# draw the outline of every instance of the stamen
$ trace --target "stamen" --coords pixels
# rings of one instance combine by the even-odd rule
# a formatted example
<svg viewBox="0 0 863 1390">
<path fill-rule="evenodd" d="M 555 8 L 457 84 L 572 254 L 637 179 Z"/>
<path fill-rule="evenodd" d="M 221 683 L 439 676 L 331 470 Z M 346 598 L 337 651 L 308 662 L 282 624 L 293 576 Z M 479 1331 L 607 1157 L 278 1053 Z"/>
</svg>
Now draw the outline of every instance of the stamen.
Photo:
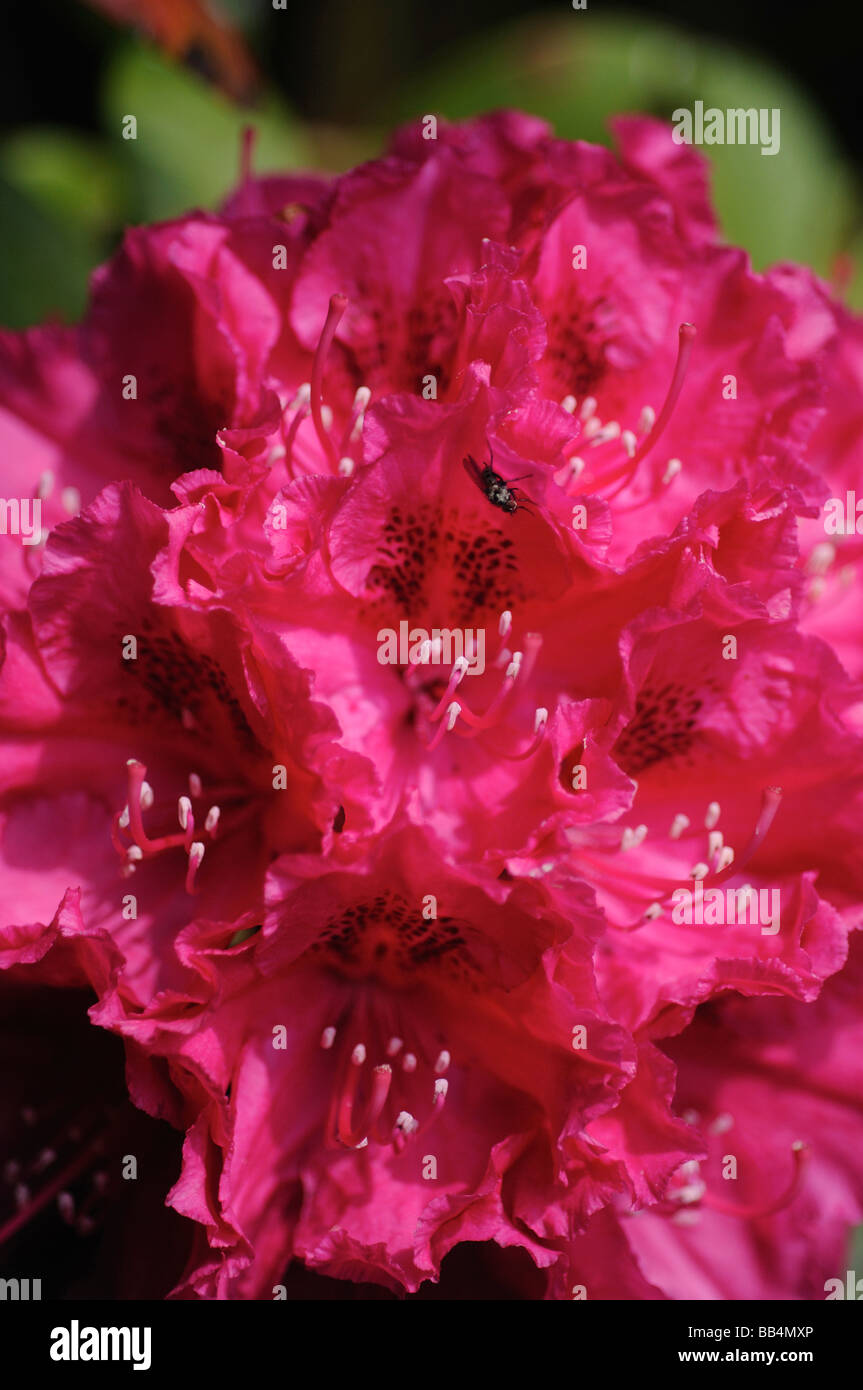
<svg viewBox="0 0 863 1390">
<path fill-rule="evenodd" d="M 679 840 L 684 830 L 688 828 L 690 824 L 689 818 L 685 814 L 677 813 L 674 818 L 669 833 L 669 837 L 674 840 Z"/>
<path fill-rule="evenodd" d="M 437 1074 L 442 1076 L 447 1070 L 451 1062 L 451 1057 L 450 1052 L 444 1049 L 440 1053 L 435 1063 L 434 1069 Z"/>
<path fill-rule="evenodd" d="M 310 401 L 312 418 L 319 441 L 334 471 L 337 467 L 338 459 L 336 449 L 326 427 L 323 413 L 322 388 L 325 361 L 340 321 L 349 302 L 344 294 L 335 294 L 331 296 L 325 323 L 315 353 L 310 388 Z"/>
<path fill-rule="evenodd" d="M 387 1044 L 386 1053 L 388 1057 L 395 1057 L 399 1052 L 403 1045 L 403 1040 L 396 1036 L 392 1036 Z"/>
<path fill-rule="evenodd" d="M 193 797 L 200 797 L 202 793 L 202 784 L 200 776 L 192 771 L 188 777 L 190 792 Z"/>
<path fill-rule="evenodd" d="M 772 1215 L 789 1206 L 800 1191 L 804 1172 L 810 1153 L 807 1145 L 800 1140 L 791 1145 L 793 1168 L 792 1175 L 789 1185 L 772 1203 L 762 1207 L 751 1205 L 736 1206 L 708 1190 L 703 1197 L 703 1205 L 724 1214 L 747 1220 L 752 1220 Z"/>
<path fill-rule="evenodd" d="M 288 473 L 291 478 L 295 477 L 293 459 L 293 452 L 298 432 L 304 420 L 308 418 L 311 413 L 310 403 L 305 402 L 299 406 L 285 437 L 285 444 L 286 466 Z"/>
<path fill-rule="evenodd" d="M 733 867 L 735 872 L 739 872 L 749 861 L 754 855 L 767 834 L 779 808 L 782 797 L 782 789 L 774 786 L 766 788 L 762 795 L 762 804 L 760 814 L 752 838 Z M 719 877 L 726 875 L 731 871 L 732 865 L 728 864 Z"/>
<path fill-rule="evenodd" d="M 665 472 L 662 477 L 662 483 L 666 485 L 670 484 L 677 475 L 681 472 L 682 468 L 681 460 L 677 458 L 673 458 L 668 461 Z"/>
<path fill-rule="evenodd" d="M 629 462 L 602 481 L 605 486 L 622 477 L 622 482 L 613 495 L 617 495 L 632 479 L 639 465 L 651 451 L 663 433 L 670 420 L 684 383 L 697 330 L 693 324 L 685 322 L 680 325 L 678 333 L 678 352 L 671 383 L 666 399 L 658 417 Z"/>
<path fill-rule="evenodd" d="M 340 452 L 343 456 L 347 454 L 350 446 L 358 441 L 362 433 L 365 413 L 371 399 L 371 389 L 365 386 L 361 386 L 356 389 L 349 419 L 341 441 Z"/>
<path fill-rule="evenodd" d="M 323 1050 L 327 1050 L 331 1049 L 335 1040 L 337 1031 L 334 1026 L 328 1026 L 322 1032 L 320 1044 Z"/>
<path fill-rule="evenodd" d="M 189 860 L 185 883 L 185 891 L 191 895 L 195 893 L 195 876 L 205 854 L 205 845 L 200 841 L 194 841 L 191 846 L 189 852 Z"/>
<path fill-rule="evenodd" d="M 706 829 L 711 830 L 717 825 L 721 812 L 720 804 L 714 800 L 708 806 L 704 823 Z"/>
<path fill-rule="evenodd" d="M 619 437 L 621 433 L 621 426 L 615 421 L 611 421 L 600 428 L 597 432 L 593 433 L 590 443 L 591 447 L 597 447 Z"/>
</svg>

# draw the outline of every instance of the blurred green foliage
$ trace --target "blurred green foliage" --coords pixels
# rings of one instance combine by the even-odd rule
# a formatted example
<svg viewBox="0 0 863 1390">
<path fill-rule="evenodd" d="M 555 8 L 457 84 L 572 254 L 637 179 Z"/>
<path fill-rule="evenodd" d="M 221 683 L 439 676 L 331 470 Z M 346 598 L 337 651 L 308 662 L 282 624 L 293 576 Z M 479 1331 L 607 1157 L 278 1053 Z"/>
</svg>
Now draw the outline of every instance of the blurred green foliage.
<svg viewBox="0 0 863 1390">
<path fill-rule="evenodd" d="M 83 311 L 88 271 L 109 253 L 125 226 L 216 205 L 237 179 L 241 130 L 250 121 L 256 128 L 255 168 L 341 168 L 379 152 L 393 123 L 430 112 L 454 119 L 506 105 L 520 107 L 546 118 L 561 135 L 609 143 L 608 118 L 618 112 L 644 111 L 669 119 L 674 108 L 706 105 L 780 108 L 782 149 L 774 157 L 762 156 L 758 146 L 708 146 L 715 198 L 726 237 L 748 248 L 758 268 L 786 258 L 805 262 L 827 276 L 838 252 L 863 252 L 859 191 L 819 111 L 782 73 L 744 53 L 633 13 L 625 18 L 560 10 L 504 26 L 411 73 L 393 73 L 390 86 L 371 93 L 361 119 L 349 128 L 302 127 L 272 91 L 252 113 L 237 109 L 193 74 L 165 60 L 141 42 L 121 36 L 102 78 L 103 138 L 47 127 L 17 130 L 0 145 L 0 256 L 15 272 L 0 279 L 0 323 L 24 327 L 54 313 L 71 320 Z M 122 117 L 131 114 L 138 120 L 137 140 L 122 140 Z M 863 305 L 863 272 L 858 270 L 849 295 L 852 303 Z"/>
</svg>

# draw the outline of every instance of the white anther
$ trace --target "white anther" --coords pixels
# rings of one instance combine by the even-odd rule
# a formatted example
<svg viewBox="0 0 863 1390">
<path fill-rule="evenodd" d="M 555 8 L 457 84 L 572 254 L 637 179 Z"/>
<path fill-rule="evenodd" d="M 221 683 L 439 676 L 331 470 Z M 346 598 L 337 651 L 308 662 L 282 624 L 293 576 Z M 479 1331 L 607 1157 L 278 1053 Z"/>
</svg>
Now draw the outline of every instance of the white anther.
<svg viewBox="0 0 863 1390">
<path fill-rule="evenodd" d="M 700 1121 L 700 1115 L 698 1111 L 692 1108 L 688 1108 L 683 1112 L 681 1117 L 686 1124 L 692 1126 L 698 1125 Z"/>
<path fill-rule="evenodd" d="M 733 848 L 729 846 L 723 846 L 717 862 L 717 872 L 721 872 L 733 862 L 735 856 Z"/>
<path fill-rule="evenodd" d="M 706 1190 L 706 1185 L 703 1180 L 688 1184 L 672 1194 L 674 1200 L 684 1205 L 690 1205 L 700 1200 Z"/>
<path fill-rule="evenodd" d="M 523 653 L 519 651 L 514 652 L 505 674 L 506 680 L 513 680 L 518 676 L 523 657 Z"/>
<path fill-rule="evenodd" d="M 63 1220 L 68 1222 L 73 1218 L 75 1207 L 73 1195 L 67 1191 L 63 1191 L 58 1194 L 57 1201 L 57 1206 L 59 1213 Z"/>
<path fill-rule="evenodd" d="M 707 877 L 710 871 L 709 866 L 699 860 L 692 868 L 689 872 L 689 877 L 700 881 Z"/>
<path fill-rule="evenodd" d="M 435 1103 L 442 1102 L 447 1095 L 449 1083 L 446 1078 L 438 1078 L 434 1084 L 434 1093 Z"/>
<path fill-rule="evenodd" d="M 651 406 L 647 405 L 643 407 L 639 417 L 638 428 L 639 433 L 646 433 L 650 431 L 655 423 L 656 417 L 654 409 Z"/>
<path fill-rule="evenodd" d="M 500 637 L 505 639 L 511 630 L 512 626 L 512 613 L 508 610 L 504 610 L 501 615 L 499 621 L 498 629 Z"/>
<path fill-rule="evenodd" d="M 143 852 L 140 847 L 136 845 L 131 845 L 126 852 L 127 860 L 130 862 L 136 863 L 143 860 Z"/>
<path fill-rule="evenodd" d="M 334 418 L 332 409 L 326 405 L 321 406 L 321 419 L 325 429 L 328 431 L 332 428 Z"/>
<path fill-rule="evenodd" d="M 711 859 L 720 852 L 723 847 L 723 833 L 718 830 L 711 830 L 708 835 L 708 857 Z"/>
<path fill-rule="evenodd" d="M 716 1117 L 709 1127 L 709 1133 L 712 1135 L 721 1135 L 729 1131 L 734 1126 L 734 1119 L 732 1115 L 727 1112 L 723 1112 Z"/>
<path fill-rule="evenodd" d="M 577 400 L 575 396 L 571 395 L 566 395 L 561 401 L 561 408 L 569 414 L 574 414 L 577 404 Z"/>
<path fill-rule="evenodd" d="M 203 842 L 199 841 L 194 841 L 190 847 L 189 852 L 189 859 L 191 864 L 197 868 L 203 860 L 205 853 L 205 846 Z"/>
<path fill-rule="evenodd" d="M 81 511 L 81 494 L 77 487 L 71 486 L 63 489 L 61 493 L 61 504 L 66 512 L 70 515 L 75 516 Z"/>
<path fill-rule="evenodd" d="M 16 1206 L 19 1210 L 25 1207 L 28 1203 L 30 1199 L 30 1191 L 26 1184 L 21 1183 L 17 1185 L 14 1191 L 14 1198 Z"/>
<path fill-rule="evenodd" d="M 591 396 L 586 396 L 581 406 L 580 415 L 581 419 L 585 421 L 591 418 L 596 410 L 597 406 L 597 399 Z"/>
<path fill-rule="evenodd" d="M 621 434 L 621 442 L 627 455 L 630 459 L 634 457 L 636 451 L 637 441 L 636 436 L 631 430 L 623 430 Z"/>
<path fill-rule="evenodd" d="M 129 827 L 129 809 L 128 804 L 126 804 L 118 819 L 118 824 L 120 827 L 125 829 Z"/>
<path fill-rule="evenodd" d="M 402 1064 L 403 1070 L 406 1072 L 411 1073 L 415 1071 L 417 1066 L 417 1057 L 412 1053 L 408 1052 L 404 1056 Z"/>
<path fill-rule="evenodd" d="M 713 830 L 718 823 L 721 812 L 720 804 L 713 800 L 708 806 L 704 822 L 706 830 Z"/>
<path fill-rule="evenodd" d="M 328 1050 L 332 1047 L 335 1040 L 337 1029 L 333 1026 L 328 1026 L 323 1031 L 321 1036 L 320 1045 L 324 1050 Z"/>
<path fill-rule="evenodd" d="M 610 421 L 592 435 L 591 443 L 593 447 L 599 446 L 616 438 L 620 435 L 621 431 L 619 423 L 615 421 Z M 587 435 L 587 428 L 585 431 Z"/>
<path fill-rule="evenodd" d="M 273 465 L 286 457 L 286 448 L 282 445 L 277 445 L 272 448 L 269 453 L 266 461 L 267 465 Z"/>
<path fill-rule="evenodd" d="M 655 920 L 662 915 L 663 909 L 661 904 L 657 902 L 654 902 L 646 909 L 643 915 L 645 920 Z"/>
<path fill-rule="evenodd" d="M 369 1142 L 368 1137 L 364 1137 L 358 1144 L 352 1146 L 354 1149 L 359 1150 L 364 1148 L 368 1146 Z"/>
<path fill-rule="evenodd" d="M 393 1057 L 397 1055 L 403 1046 L 403 1040 L 397 1036 L 392 1036 L 387 1045 L 386 1052 L 388 1057 Z"/>
<path fill-rule="evenodd" d="M 51 493 L 54 486 L 55 476 L 52 470 L 46 470 L 41 473 L 38 483 L 36 494 L 39 499 L 46 499 Z"/>
<path fill-rule="evenodd" d="M 674 840 L 678 840 L 684 831 L 690 826 L 690 819 L 683 813 L 678 813 L 674 818 L 669 833 L 669 837 Z"/>
<path fill-rule="evenodd" d="M 396 1127 L 404 1133 L 409 1134 L 415 1132 L 418 1127 L 418 1123 L 414 1117 L 408 1111 L 401 1111 L 398 1116 L 396 1122 Z"/>
<path fill-rule="evenodd" d="M 461 712 L 461 705 L 456 701 L 452 701 L 448 706 L 446 711 L 447 719 L 447 730 L 452 731 Z"/>
<path fill-rule="evenodd" d="M 353 404 L 354 409 L 365 411 L 371 399 L 371 390 L 368 386 L 362 385 L 356 389 Z"/>
<path fill-rule="evenodd" d="M 367 1055 L 365 1045 L 361 1043 L 357 1043 L 354 1048 L 351 1055 L 351 1064 L 358 1067 L 365 1063 Z"/>
<path fill-rule="evenodd" d="M 673 1224 L 681 1226 L 696 1226 L 700 1224 L 701 1220 L 701 1212 L 686 1207 L 675 1212 L 670 1218 Z"/>
<path fill-rule="evenodd" d="M 680 459 L 676 458 L 671 458 L 667 463 L 665 472 L 662 478 L 662 483 L 668 485 L 678 473 L 679 474 L 682 468 L 682 463 Z"/>
<path fill-rule="evenodd" d="M 351 476 L 355 467 L 354 460 L 347 456 L 340 458 L 338 465 L 338 472 L 340 476 L 347 477 Z"/>
<path fill-rule="evenodd" d="M 311 399 L 311 384 L 307 382 L 301 384 L 295 396 L 288 406 L 288 410 L 293 410 L 309 403 Z"/>
<path fill-rule="evenodd" d="M 628 850 L 641 844 L 647 835 L 647 824 L 642 824 L 634 828 L 630 827 L 626 827 L 623 832 L 620 845 L 621 850 Z"/>
<path fill-rule="evenodd" d="M 602 429 L 602 423 L 597 416 L 593 415 L 585 421 L 583 427 L 583 434 L 584 438 L 590 440 L 599 435 Z"/>
<path fill-rule="evenodd" d="M 452 675 L 455 685 L 460 683 L 470 668 L 470 664 L 464 656 L 460 656 L 453 662 Z"/>
<path fill-rule="evenodd" d="M 50 1148 L 44 1148 L 39 1155 L 35 1165 L 35 1172 L 43 1171 L 55 1161 L 57 1156 L 56 1151 Z"/>
<path fill-rule="evenodd" d="M 447 1070 L 451 1062 L 451 1055 L 449 1051 L 444 1049 L 439 1054 L 434 1067 L 435 1072 L 439 1075 L 443 1075 Z"/>
<path fill-rule="evenodd" d="M 194 772 L 189 774 L 189 787 L 192 796 L 199 797 L 202 793 L 202 785 L 200 776 Z"/>
<path fill-rule="evenodd" d="M 534 734 L 538 734 L 546 727 L 548 720 L 548 712 L 547 708 L 539 707 L 536 710 L 534 720 Z"/>
<path fill-rule="evenodd" d="M 814 574 L 824 574 L 831 566 L 835 560 L 837 552 L 835 546 L 830 542 L 825 541 L 819 543 L 814 546 L 807 563 L 807 569 Z"/>
<path fill-rule="evenodd" d="M 141 785 L 140 792 L 140 806 L 144 809 L 150 809 L 154 803 L 154 794 L 152 786 L 148 782 L 144 781 Z"/>
<path fill-rule="evenodd" d="M 207 814 L 205 821 L 205 830 L 212 834 L 216 829 L 218 825 L 220 817 L 220 807 L 215 805 L 210 808 Z"/>
<path fill-rule="evenodd" d="M 178 800 L 178 819 L 181 829 L 186 830 L 189 823 L 189 818 L 192 813 L 192 807 L 190 799 L 183 794 Z"/>
</svg>

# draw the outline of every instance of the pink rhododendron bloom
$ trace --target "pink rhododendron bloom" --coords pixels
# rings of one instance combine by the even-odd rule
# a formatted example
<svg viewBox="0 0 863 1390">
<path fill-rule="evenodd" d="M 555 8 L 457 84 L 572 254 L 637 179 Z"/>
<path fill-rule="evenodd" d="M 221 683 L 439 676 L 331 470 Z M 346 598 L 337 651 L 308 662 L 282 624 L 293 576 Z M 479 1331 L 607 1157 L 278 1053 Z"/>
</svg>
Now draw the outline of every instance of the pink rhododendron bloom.
<svg viewBox="0 0 863 1390">
<path fill-rule="evenodd" d="M 471 1276 L 523 1298 L 722 1299 L 820 1297 L 863 1213 L 859 1088 L 863 790 L 857 540 L 825 531 L 823 504 L 852 488 L 861 457 L 861 325 L 818 280 L 791 265 L 759 273 L 719 236 L 701 158 L 648 118 L 617 121 L 618 152 L 557 140 L 540 121 L 509 111 L 423 137 L 418 126 L 397 132 L 387 155 L 337 178 L 245 174 L 220 211 L 134 231 L 96 278 L 82 325 L 4 335 L 0 344 L 0 428 L 13 492 L 42 504 L 39 544 L 2 537 L 0 945 L 4 1002 L 40 1009 L 48 988 L 72 1010 L 90 988 L 89 1031 L 125 1054 L 128 1093 L 138 1110 L 173 1126 L 175 1164 L 161 1191 L 176 1259 L 161 1292 L 182 1298 L 273 1298 L 317 1277 L 422 1297 L 434 1281 L 461 1298 Z M 59 1199 L 68 1218 L 90 1163 L 60 1111 L 49 1162 L 21 1144 L 3 1239 L 24 1240 L 30 1217 Z M 130 1107 L 87 1117 L 102 1154 L 127 1131 Z M 57 1090 L 40 1074 L 25 1108 L 55 1115 Z M 89 1219 L 110 1226 L 114 1209 L 107 1190 Z"/>
</svg>

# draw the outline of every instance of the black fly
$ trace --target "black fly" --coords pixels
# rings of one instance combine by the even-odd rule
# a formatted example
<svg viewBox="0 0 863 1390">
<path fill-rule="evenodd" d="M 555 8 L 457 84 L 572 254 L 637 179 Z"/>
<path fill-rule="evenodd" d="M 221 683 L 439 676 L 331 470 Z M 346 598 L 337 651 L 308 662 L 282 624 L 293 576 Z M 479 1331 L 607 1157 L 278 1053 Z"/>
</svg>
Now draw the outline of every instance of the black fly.
<svg viewBox="0 0 863 1390">
<path fill-rule="evenodd" d="M 463 465 L 471 478 L 493 505 L 510 514 L 516 512 L 519 506 L 525 507 L 525 502 L 519 502 L 516 489 L 494 470 L 490 463 L 479 465 L 473 456 L 469 455 L 463 459 Z"/>
</svg>

